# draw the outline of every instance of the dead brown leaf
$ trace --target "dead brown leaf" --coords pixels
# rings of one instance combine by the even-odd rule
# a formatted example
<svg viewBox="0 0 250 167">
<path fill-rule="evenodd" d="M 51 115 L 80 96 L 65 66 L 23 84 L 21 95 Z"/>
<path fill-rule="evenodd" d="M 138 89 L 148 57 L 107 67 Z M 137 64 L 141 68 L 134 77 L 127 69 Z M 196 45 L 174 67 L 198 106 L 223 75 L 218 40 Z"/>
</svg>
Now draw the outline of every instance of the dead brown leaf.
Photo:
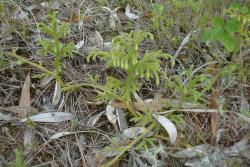
<svg viewBox="0 0 250 167">
<path fill-rule="evenodd" d="M 19 106 L 22 107 L 30 107 L 30 89 L 31 83 L 30 74 L 28 74 L 25 80 L 21 93 L 20 101 L 19 102 Z M 22 112 L 24 113 L 20 113 L 20 117 L 23 118 L 25 118 L 27 114 L 27 112 Z"/>
<path fill-rule="evenodd" d="M 0 107 L 2 110 L 16 114 L 18 114 L 18 116 L 18 117 L 22 117 L 20 116 L 19 115 L 22 115 L 24 112 L 29 113 L 37 113 L 38 111 L 37 109 L 30 106 L 30 107 L 15 106 L 12 106 L 8 107 Z"/>
<path fill-rule="evenodd" d="M 31 108 L 30 101 L 30 87 L 31 83 L 30 74 L 28 74 L 25 80 L 21 93 L 20 101 L 19 102 L 19 106 L 1 107 L 1 109 L 18 115 L 19 118 L 25 118 L 27 115 L 27 113 L 34 113 L 38 112 L 38 110 L 32 107 Z"/>
<path fill-rule="evenodd" d="M 96 153 L 95 162 L 97 167 L 107 166 L 104 164 L 109 163 L 107 162 L 111 159 L 107 157 L 103 154 L 98 152 Z M 112 165 L 109 167 L 119 167 L 120 165 L 119 166 L 120 162 L 118 161 L 117 161 Z"/>
<path fill-rule="evenodd" d="M 104 155 L 98 152 L 96 154 L 95 160 L 97 167 L 101 166 L 107 159 Z"/>
<path fill-rule="evenodd" d="M 158 96 L 153 99 L 147 99 L 143 101 L 142 99 L 132 103 L 131 106 L 133 110 L 142 111 L 146 110 L 144 109 L 149 109 L 151 111 L 160 111 L 162 110 L 161 97 L 158 97 Z M 115 102 L 115 101 L 110 104 L 115 108 L 127 109 L 128 108 L 127 104 L 126 104 L 122 102 Z"/>
<path fill-rule="evenodd" d="M 27 117 L 28 110 L 27 109 L 31 107 L 30 102 L 31 101 L 30 96 L 30 91 L 31 81 L 30 74 L 29 72 L 25 80 L 21 93 L 20 101 L 19 102 L 19 106 L 20 108 L 24 108 L 23 113 L 22 111 L 19 115 L 20 118 L 24 118 Z M 23 133 L 23 142 L 25 150 L 25 151 L 29 151 L 31 149 L 33 138 L 34 140 L 34 136 L 32 130 L 33 129 L 28 129 L 26 128 Z"/>
<path fill-rule="evenodd" d="M 216 133 L 218 128 L 218 114 L 217 112 L 213 112 L 212 114 L 211 112 L 211 125 L 213 140 L 216 137 Z M 210 101 L 210 108 L 213 109 L 217 109 L 218 107 L 217 100 L 219 96 L 219 91 L 217 90 L 213 90 Z"/>
</svg>

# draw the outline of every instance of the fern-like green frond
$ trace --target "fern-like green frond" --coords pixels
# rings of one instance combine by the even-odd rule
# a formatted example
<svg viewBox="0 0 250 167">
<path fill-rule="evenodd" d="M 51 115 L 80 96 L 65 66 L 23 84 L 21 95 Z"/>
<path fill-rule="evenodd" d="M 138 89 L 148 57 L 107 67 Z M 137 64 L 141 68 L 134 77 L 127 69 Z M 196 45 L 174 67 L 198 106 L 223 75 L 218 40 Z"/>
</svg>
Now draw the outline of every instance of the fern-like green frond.
<svg viewBox="0 0 250 167">
<path fill-rule="evenodd" d="M 91 52 L 88 56 L 87 61 L 95 60 L 97 56 L 102 60 L 104 60 L 109 67 L 118 68 L 122 70 L 127 73 L 127 77 L 120 80 L 113 78 L 108 78 L 106 86 L 109 90 L 123 98 L 124 100 L 129 101 L 131 100 L 131 95 L 136 91 L 140 89 L 140 85 L 138 80 L 141 78 L 149 80 L 151 78 L 155 78 L 156 83 L 158 86 L 159 82 L 159 74 L 160 58 L 171 59 L 171 64 L 174 65 L 174 59 L 171 55 L 164 53 L 160 51 L 148 52 L 146 51 L 144 54 L 139 52 L 139 44 L 147 39 L 153 40 L 153 36 L 151 33 L 142 31 L 132 31 L 129 33 L 124 33 L 118 36 L 113 38 L 112 43 L 112 50 L 108 52 L 104 51 L 97 51 Z"/>
</svg>

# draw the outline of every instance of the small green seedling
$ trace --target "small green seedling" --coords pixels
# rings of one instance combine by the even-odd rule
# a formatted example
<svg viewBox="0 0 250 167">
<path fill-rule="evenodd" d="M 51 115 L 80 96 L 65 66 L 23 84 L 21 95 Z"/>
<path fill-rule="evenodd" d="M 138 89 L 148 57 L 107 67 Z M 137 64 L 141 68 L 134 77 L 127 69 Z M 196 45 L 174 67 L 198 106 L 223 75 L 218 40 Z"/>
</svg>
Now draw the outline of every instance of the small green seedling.
<svg viewBox="0 0 250 167">
<path fill-rule="evenodd" d="M 77 119 L 73 119 L 71 122 L 71 128 L 74 129 L 79 125 L 79 121 Z"/>
<path fill-rule="evenodd" d="M 27 167 L 27 162 L 24 161 L 22 157 L 22 154 L 20 150 L 16 148 L 15 151 L 16 159 L 10 163 L 10 166 L 15 167 Z"/>
</svg>

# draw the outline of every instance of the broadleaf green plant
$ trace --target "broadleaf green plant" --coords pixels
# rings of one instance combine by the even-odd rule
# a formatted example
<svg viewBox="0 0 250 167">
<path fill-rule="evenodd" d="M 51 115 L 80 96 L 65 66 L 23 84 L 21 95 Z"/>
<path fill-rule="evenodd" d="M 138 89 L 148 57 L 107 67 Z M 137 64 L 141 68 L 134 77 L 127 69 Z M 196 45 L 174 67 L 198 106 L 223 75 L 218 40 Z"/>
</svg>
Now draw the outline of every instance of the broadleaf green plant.
<svg viewBox="0 0 250 167">
<path fill-rule="evenodd" d="M 139 44 L 147 39 L 153 40 L 153 36 L 151 33 L 142 31 L 132 31 L 129 33 L 124 33 L 120 35 L 113 38 L 112 43 L 112 50 L 108 52 L 106 51 L 97 51 L 90 53 L 88 57 L 88 61 L 96 59 L 97 55 L 99 57 L 107 63 L 108 67 L 121 69 L 127 73 L 127 77 L 121 80 L 110 76 L 107 80 L 106 87 L 108 90 L 119 96 L 128 104 L 131 100 L 131 95 L 135 92 L 139 90 L 141 86 L 139 79 L 143 79 L 150 80 L 150 78 L 154 78 L 157 85 L 159 84 L 159 74 L 160 58 L 171 59 L 172 65 L 174 64 L 174 60 L 172 56 L 168 54 L 164 53 L 160 51 L 155 51 L 151 52 L 147 51 L 142 54 L 139 51 Z M 113 98 L 108 96 L 109 100 Z"/>
<path fill-rule="evenodd" d="M 250 21 L 250 8 L 244 5 L 242 5 L 238 3 L 233 3 L 229 9 L 227 10 L 225 10 L 225 14 L 227 14 L 232 18 L 236 19 L 238 21 L 240 29 L 239 33 L 237 34 L 238 38 L 237 40 L 238 48 L 236 49 L 240 50 L 245 47 L 249 47 L 250 45 L 250 33 L 249 29 Z"/>
<path fill-rule="evenodd" d="M 239 24 L 237 20 L 233 18 L 231 18 L 225 21 L 219 17 L 218 18 L 217 16 L 213 18 L 212 24 L 212 28 L 205 33 L 202 37 L 202 40 L 205 41 L 217 41 L 221 42 L 226 49 L 230 52 L 234 51 L 236 43 L 235 45 L 235 42 L 234 33 L 239 32 L 240 29 Z"/>
<path fill-rule="evenodd" d="M 233 3 L 229 9 L 225 9 L 224 11 L 224 15 L 226 19 L 223 20 L 223 19 L 217 16 L 213 18 L 212 23 L 212 28 L 203 34 L 202 39 L 205 41 L 220 41 L 229 52 L 238 51 L 244 46 L 249 47 L 250 35 L 249 31 L 250 17 L 250 9 L 246 6 L 237 3 Z"/>
</svg>

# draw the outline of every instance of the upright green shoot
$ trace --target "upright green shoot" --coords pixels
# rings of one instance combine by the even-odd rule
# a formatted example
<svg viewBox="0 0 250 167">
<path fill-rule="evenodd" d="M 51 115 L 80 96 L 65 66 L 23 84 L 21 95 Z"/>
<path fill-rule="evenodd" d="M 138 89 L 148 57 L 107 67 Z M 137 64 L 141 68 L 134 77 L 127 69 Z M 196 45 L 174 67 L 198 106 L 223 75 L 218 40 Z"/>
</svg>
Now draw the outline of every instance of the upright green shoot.
<svg viewBox="0 0 250 167">
<path fill-rule="evenodd" d="M 12 163 L 11 161 L 10 166 L 15 167 L 27 167 L 27 162 L 24 161 L 22 157 L 22 154 L 20 150 L 16 148 L 15 151 L 16 158 Z"/>
<path fill-rule="evenodd" d="M 150 81 L 150 78 L 154 78 L 157 85 L 159 85 L 160 79 L 159 80 L 160 62 L 159 58 L 171 59 L 172 66 L 174 64 L 174 60 L 172 56 L 168 54 L 157 51 L 151 52 L 147 51 L 143 53 L 139 52 L 139 47 L 140 43 L 147 39 L 153 40 L 153 36 L 150 32 L 136 31 L 132 31 L 129 33 L 125 33 L 113 38 L 112 43 L 113 44 L 111 52 L 101 51 L 96 51 L 91 53 L 88 57 L 88 61 L 93 60 L 98 56 L 106 62 L 109 67 L 111 67 L 123 70 L 127 75 L 127 77 L 121 80 L 110 76 L 107 81 L 106 85 L 107 91 L 105 95 L 110 101 L 113 97 L 108 96 L 107 92 L 110 91 L 119 96 L 128 103 L 131 102 L 131 95 L 135 92 L 139 90 L 141 86 L 139 79 L 142 78 Z"/>
<path fill-rule="evenodd" d="M 70 43 L 64 44 L 60 42 L 60 39 L 67 36 L 70 32 L 70 26 L 68 23 L 60 22 L 57 18 L 57 14 L 58 13 L 55 12 L 48 14 L 48 24 L 43 23 L 39 23 L 38 27 L 41 32 L 42 32 L 50 38 L 41 38 L 37 40 L 37 44 L 41 46 L 40 52 L 45 55 L 50 54 L 54 56 L 54 62 L 55 72 L 54 70 L 55 75 L 55 79 L 61 83 L 61 85 L 64 85 L 62 80 L 60 76 L 61 70 L 62 70 L 61 63 L 63 57 L 67 57 L 72 56 L 73 50 L 75 48 L 73 43 Z"/>
</svg>

